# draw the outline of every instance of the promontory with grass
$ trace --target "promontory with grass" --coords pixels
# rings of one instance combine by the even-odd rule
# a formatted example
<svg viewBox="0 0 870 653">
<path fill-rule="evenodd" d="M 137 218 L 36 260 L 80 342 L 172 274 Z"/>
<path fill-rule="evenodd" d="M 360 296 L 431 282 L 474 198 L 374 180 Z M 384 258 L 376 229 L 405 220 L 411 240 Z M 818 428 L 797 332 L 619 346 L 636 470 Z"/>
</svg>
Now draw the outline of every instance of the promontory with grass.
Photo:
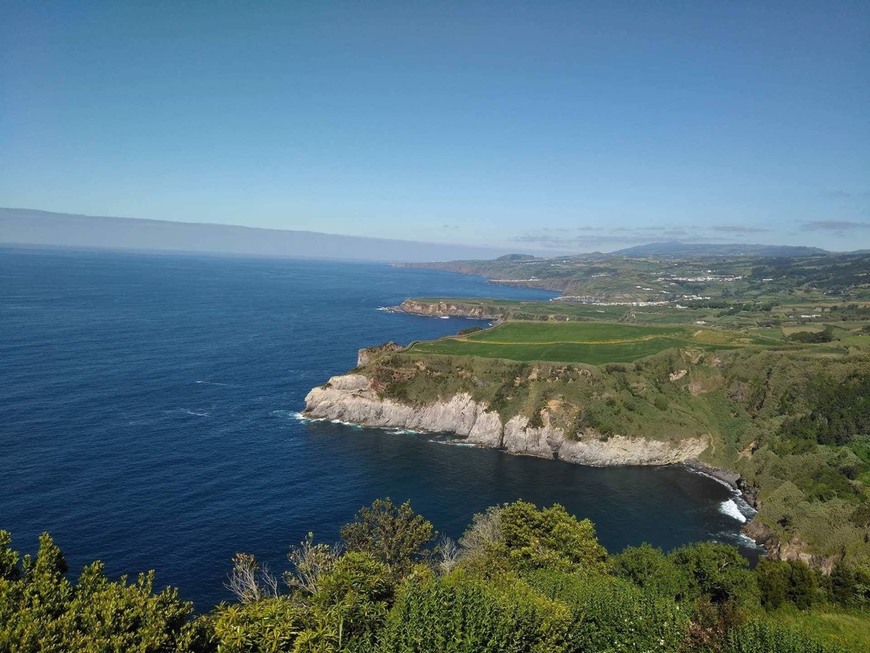
<svg viewBox="0 0 870 653">
<path fill-rule="evenodd" d="M 306 416 L 370 426 L 453 433 L 463 443 L 586 465 L 688 465 L 730 483 L 759 512 L 743 529 L 775 559 L 800 560 L 829 574 L 840 562 L 870 567 L 870 261 L 867 256 L 793 252 L 679 255 L 652 255 L 637 253 L 546 259 L 519 257 L 427 265 L 490 278 L 496 282 L 560 290 L 564 294 L 548 302 L 459 298 L 410 298 L 392 310 L 423 316 L 480 318 L 481 326 L 433 341 L 380 345 L 361 351 L 356 368 L 313 389 L 306 398 Z"/>
</svg>

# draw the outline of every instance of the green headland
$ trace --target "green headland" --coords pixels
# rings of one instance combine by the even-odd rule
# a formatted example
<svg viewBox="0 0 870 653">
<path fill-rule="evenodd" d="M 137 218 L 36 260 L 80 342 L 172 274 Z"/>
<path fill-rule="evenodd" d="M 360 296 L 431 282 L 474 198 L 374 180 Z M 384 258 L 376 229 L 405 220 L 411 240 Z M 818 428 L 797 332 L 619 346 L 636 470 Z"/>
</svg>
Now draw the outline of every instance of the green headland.
<svg viewBox="0 0 870 653">
<path fill-rule="evenodd" d="M 562 291 L 562 295 L 546 302 L 467 298 L 410 298 L 395 310 L 421 315 L 477 317 L 487 321 L 453 336 L 373 351 L 356 371 L 371 379 L 381 396 L 417 407 L 465 393 L 498 413 L 503 422 L 520 415 L 532 426 L 555 427 L 576 438 L 623 436 L 673 442 L 700 437 L 710 438 L 700 463 L 739 474 L 741 491 L 759 512 L 745 530 L 776 558 L 801 560 L 829 572 L 840 560 L 870 570 L 870 256 L 861 253 L 840 255 L 811 253 L 806 256 L 586 256 L 550 259 L 507 257 L 493 261 L 461 261 L 424 266 L 486 276 L 496 282 Z"/>
</svg>

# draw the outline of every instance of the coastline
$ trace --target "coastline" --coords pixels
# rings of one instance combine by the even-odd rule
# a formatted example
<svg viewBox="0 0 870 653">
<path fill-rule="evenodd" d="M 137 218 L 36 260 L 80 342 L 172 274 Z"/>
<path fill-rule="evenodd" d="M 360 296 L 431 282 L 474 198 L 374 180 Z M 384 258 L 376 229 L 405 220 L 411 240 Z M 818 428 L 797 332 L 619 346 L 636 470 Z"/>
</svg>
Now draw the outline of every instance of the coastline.
<svg viewBox="0 0 870 653">
<path fill-rule="evenodd" d="M 516 415 L 504 419 L 487 405 L 476 401 L 466 393 L 459 393 L 446 400 L 439 400 L 424 406 L 416 406 L 379 395 L 372 380 L 358 372 L 333 377 L 325 384 L 311 390 L 306 397 L 305 417 L 381 428 L 404 429 L 429 433 L 453 433 L 468 443 L 513 453 L 594 466 L 649 465 L 653 466 L 684 463 L 698 458 L 710 444 L 710 437 L 704 434 L 675 441 L 658 440 L 618 435 L 604 436 L 591 429 L 572 434 L 552 423 L 547 413 L 536 426 L 526 416 Z"/>
<path fill-rule="evenodd" d="M 726 487 L 753 512 L 757 510 L 757 498 L 737 472 L 705 463 L 698 458 L 709 445 L 709 438 L 688 438 L 676 443 L 618 436 L 599 439 L 593 434 L 585 433 L 574 439 L 545 419 L 543 426 L 531 427 L 525 417 L 515 416 L 503 423 L 497 414 L 472 400 L 470 396 L 459 396 L 424 407 L 413 406 L 380 396 L 372 388 L 373 382 L 361 373 L 334 376 L 324 385 L 314 388 L 307 394 L 305 410 L 299 414 L 300 419 L 332 422 L 391 431 L 424 434 L 452 434 L 456 445 L 495 449 L 508 454 L 537 457 L 593 467 L 644 466 L 680 466 L 691 472 L 703 475 Z M 804 559 L 826 569 L 833 564 L 829 561 L 820 559 L 779 540 L 766 525 L 757 522 L 752 514 L 743 514 L 746 520 L 739 530 L 774 559 Z"/>
</svg>

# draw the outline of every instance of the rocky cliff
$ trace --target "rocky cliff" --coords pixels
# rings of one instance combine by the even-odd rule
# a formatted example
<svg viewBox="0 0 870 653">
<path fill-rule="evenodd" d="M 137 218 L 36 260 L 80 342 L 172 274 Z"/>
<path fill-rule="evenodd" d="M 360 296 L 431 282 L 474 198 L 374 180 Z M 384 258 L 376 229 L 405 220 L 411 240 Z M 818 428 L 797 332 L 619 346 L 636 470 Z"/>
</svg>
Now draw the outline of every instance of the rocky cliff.
<svg viewBox="0 0 870 653">
<path fill-rule="evenodd" d="M 462 317 L 486 320 L 495 320 L 503 317 L 492 308 L 471 303 L 465 303 L 441 301 L 433 302 L 424 302 L 413 300 L 404 300 L 402 304 L 395 308 L 396 311 L 415 315 L 445 317 Z"/>
<path fill-rule="evenodd" d="M 541 426 L 532 426 L 526 416 L 515 416 L 504 422 L 498 413 L 464 393 L 423 406 L 414 406 L 380 396 L 373 388 L 369 378 L 361 374 L 350 374 L 331 378 L 328 383 L 311 391 L 306 398 L 305 416 L 318 419 L 336 420 L 374 427 L 399 428 L 431 432 L 451 432 L 478 446 L 502 449 L 510 453 L 558 459 L 574 463 L 601 466 L 626 465 L 662 465 L 678 463 L 697 458 L 710 444 L 709 436 L 686 438 L 673 442 L 612 435 L 605 438 L 590 430 L 571 435 L 559 427 L 551 425 L 548 412 L 544 411 Z"/>
</svg>

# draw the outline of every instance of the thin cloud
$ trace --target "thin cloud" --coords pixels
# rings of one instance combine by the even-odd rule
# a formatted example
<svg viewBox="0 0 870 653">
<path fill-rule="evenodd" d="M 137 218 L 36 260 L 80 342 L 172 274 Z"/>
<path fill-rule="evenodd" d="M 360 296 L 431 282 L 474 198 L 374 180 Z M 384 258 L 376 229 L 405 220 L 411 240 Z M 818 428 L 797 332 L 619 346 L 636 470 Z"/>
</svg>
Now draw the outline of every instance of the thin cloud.
<svg viewBox="0 0 870 653">
<path fill-rule="evenodd" d="M 853 230 L 866 229 L 870 228 L 870 223 L 845 220 L 819 220 L 802 223 L 802 230 L 817 231 L 823 230 L 830 231 L 849 231 Z"/>
<path fill-rule="evenodd" d="M 736 234 L 764 233 L 772 231 L 770 229 L 746 225 L 735 225 L 716 225 L 711 227 L 713 231 Z"/>
<path fill-rule="evenodd" d="M 839 189 L 832 189 L 822 192 L 824 197 L 834 199 L 863 199 L 870 198 L 870 191 L 858 191 L 858 192 Z"/>
<path fill-rule="evenodd" d="M 512 237 L 511 241 L 528 245 L 534 245 L 549 249 L 595 248 L 608 244 L 642 244 L 648 242 L 650 238 L 638 235 L 630 236 L 610 236 L 606 235 L 598 236 L 583 236 L 569 237 L 542 231 L 538 232 L 527 233 Z"/>
<path fill-rule="evenodd" d="M 602 227 L 584 226 L 571 229 L 543 227 L 533 232 L 528 232 L 509 238 L 513 242 L 535 246 L 547 249 L 594 249 L 610 246 L 626 246 L 644 244 L 669 239 L 678 239 L 685 242 L 700 243 L 720 243 L 732 240 L 731 236 L 714 234 L 707 230 L 692 230 L 677 226 L 652 227 L 646 226 L 631 227 L 621 226 L 606 229 Z M 743 233 L 742 228 L 736 225 L 722 225 L 721 228 L 712 227 L 712 230 L 728 234 Z M 747 227 L 747 233 L 770 231 L 759 228 Z M 571 230 L 577 235 L 570 235 Z"/>
</svg>

